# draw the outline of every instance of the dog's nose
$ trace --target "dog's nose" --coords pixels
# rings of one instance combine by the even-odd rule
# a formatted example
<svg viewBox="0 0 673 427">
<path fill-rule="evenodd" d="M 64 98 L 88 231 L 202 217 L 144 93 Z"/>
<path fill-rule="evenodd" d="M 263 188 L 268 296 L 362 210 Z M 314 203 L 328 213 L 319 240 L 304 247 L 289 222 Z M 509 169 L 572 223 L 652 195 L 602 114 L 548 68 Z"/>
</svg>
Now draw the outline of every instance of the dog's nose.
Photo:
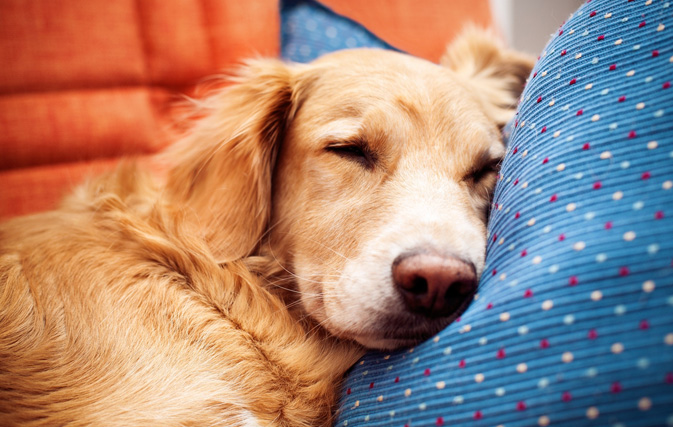
<svg viewBox="0 0 673 427">
<path fill-rule="evenodd" d="M 394 262 L 392 267 L 393 279 L 407 306 L 412 311 L 430 317 L 443 317 L 451 315 L 461 308 L 467 300 L 473 297 L 477 287 L 477 278 L 474 266 L 457 258 L 430 253 L 417 253 L 399 256 Z"/>
</svg>

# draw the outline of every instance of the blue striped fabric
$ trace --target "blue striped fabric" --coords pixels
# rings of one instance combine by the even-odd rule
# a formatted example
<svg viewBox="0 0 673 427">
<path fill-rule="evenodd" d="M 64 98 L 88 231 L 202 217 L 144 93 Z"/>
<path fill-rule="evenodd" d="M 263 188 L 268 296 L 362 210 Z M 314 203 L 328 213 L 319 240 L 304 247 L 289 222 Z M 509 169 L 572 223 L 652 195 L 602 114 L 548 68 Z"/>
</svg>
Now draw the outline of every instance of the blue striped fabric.
<svg viewBox="0 0 673 427">
<path fill-rule="evenodd" d="M 673 9 L 666 0 L 595 0 L 586 3 L 553 35 L 532 74 L 510 131 L 507 157 L 503 163 L 490 221 L 487 264 L 476 300 L 459 320 L 429 341 L 411 349 L 390 353 L 370 353 L 349 373 L 340 407 L 338 426 L 436 426 L 447 425 L 492 426 L 673 426 L 673 116 Z"/>
</svg>

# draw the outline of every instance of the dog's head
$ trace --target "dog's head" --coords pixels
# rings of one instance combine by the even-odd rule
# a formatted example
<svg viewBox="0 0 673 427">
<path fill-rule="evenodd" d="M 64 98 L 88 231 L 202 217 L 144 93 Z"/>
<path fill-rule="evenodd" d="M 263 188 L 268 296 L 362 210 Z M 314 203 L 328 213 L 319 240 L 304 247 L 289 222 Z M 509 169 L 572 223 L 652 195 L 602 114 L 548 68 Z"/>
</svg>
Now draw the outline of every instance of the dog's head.
<svg viewBox="0 0 673 427">
<path fill-rule="evenodd" d="M 510 118 L 533 61 L 507 50 L 482 31 L 471 30 L 452 43 L 440 66 L 395 52 L 372 50 L 341 51 L 307 65 L 290 65 L 268 60 L 250 62 L 230 89 L 206 102 L 211 111 L 173 153 L 179 163 L 171 173 L 167 187 L 176 202 L 188 208 L 214 252 L 226 261 L 260 253 L 273 257 L 293 278 L 304 310 L 333 334 L 379 349 L 412 344 L 437 332 L 461 313 L 473 297 L 484 262 L 487 212 L 504 149 L 499 128 Z"/>
</svg>

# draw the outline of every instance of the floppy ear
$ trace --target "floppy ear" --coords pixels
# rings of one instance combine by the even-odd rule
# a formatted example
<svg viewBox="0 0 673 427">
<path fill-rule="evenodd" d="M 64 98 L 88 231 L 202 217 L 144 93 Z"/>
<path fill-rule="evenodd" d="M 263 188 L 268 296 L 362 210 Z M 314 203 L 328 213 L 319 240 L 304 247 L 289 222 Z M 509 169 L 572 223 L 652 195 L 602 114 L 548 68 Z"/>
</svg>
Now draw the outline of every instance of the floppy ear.
<svg viewBox="0 0 673 427">
<path fill-rule="evenodd" d="M 254 250 L 266 229 L 271 207 L 271 183 L 274 164 L 290 113 L 292 102 L 292 73 L 290 67 L 276 60 L 256 60 L 248 62 L 233 80 L 233 85 L 200 103 L 200 118 L 188 135 L 168 152 L 168 161 L 174 165 L 167 176 L 166 192 L 173 205 L 184 209 L 187 219 L 194 223 L 218 259 L 222 261 L 234 260 L 248 255 Z"/>
<path fill-rule="evenodd" d="M 517 101 L 525 85 L 526 80 L 535 64 L 534 58 L 528 55 L 505 48 L 504 44 L 490 31 L 471 26 L 467 26 L 448 47 L 440 62 L 454 71 L 464 79 L 466 85 L 478 96 L 478 100 L 483 106 L 487 115 L 501 127 L 505 125 L 512 117 L 516 109 Z"/>
</svg>

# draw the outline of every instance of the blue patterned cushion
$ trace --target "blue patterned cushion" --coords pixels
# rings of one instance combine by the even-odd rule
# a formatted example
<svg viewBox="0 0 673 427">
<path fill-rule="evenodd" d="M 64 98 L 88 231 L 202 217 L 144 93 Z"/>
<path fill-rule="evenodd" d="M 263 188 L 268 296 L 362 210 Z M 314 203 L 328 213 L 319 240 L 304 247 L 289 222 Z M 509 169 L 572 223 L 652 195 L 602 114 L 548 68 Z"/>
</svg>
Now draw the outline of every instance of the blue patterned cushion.
<svg viewBox="0 0 673 427">
<path fill-rule="evenodd" d="M 380 39 L 360 24 L 346 17 L 337 14 L 314 0 L 281 0 L 281 57 L 296 62 L 307 63 L 326 53 L 349 48 L 369 47 L 396 50 L 395 48 Z"/>
<path fill-rule="evenodd" d="M 666 0 L 596 0 L 585 3 L 553 36 L 537 65 L 524 93 L 501 172 L 490 222 L 486 272 L 482 278 L 479 295 L 462 317 L 432 339 L 416 348 L 387 354 L 371 352 L 351 371 L 344 389 L 337 426 L 426 426 L 457 425 L 480 426 L 673 426 L 673 117 L 673 9 Z"/>
</svg>

